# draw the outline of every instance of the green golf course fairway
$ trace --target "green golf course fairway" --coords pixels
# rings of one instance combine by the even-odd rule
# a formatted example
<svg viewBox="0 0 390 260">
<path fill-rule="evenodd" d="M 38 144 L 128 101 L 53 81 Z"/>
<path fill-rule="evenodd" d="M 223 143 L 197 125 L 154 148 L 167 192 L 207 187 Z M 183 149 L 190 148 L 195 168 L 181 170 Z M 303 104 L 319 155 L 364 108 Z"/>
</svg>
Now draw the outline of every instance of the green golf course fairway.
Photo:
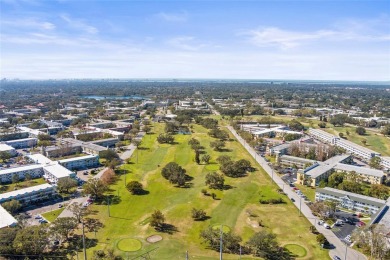
<svg viewBox="0 0 390 260">
<path fill-rule="evenodd" d="M 98 243 L 94 246 L 88 248 L 88 254 L 92 255 L 95 250 L 114 249 L 115 253 L 124 257 L 129 256 L 135 257 L 154 249 L 149 255 L 154 259 L 185 259 L 186 250 L 191 258 L 202 259 L 218 259 L 218 252 L 208 249 L 199 236 L 201 231 L 209 227 L 222 224 L 228 226 L 232 232 L 242 237 L 244 244 L 254 233 L 265 229 L 274 233 L 281 244 L 293 244 L 298 241 L 307 248 L 307 255 L 304 259 L 329 259 L 328 251 L 322 250 L 309 230 L 310 224 L 304 217 L 299 217 L 298 210 L 289 200 L 286 196 L 278 193 L 278 187 L 272 183 L 270 178 L 235 139 L 226 142 L 226 150 L 222 152 L 213 151 L 210 147 L 210 142 L 216 140 L 207 134 L 208 130 L 199 125 L 191 124 L 192 135 L 175 135 L 175 144 L 160 144 L 155 140 L 159 134 L 164 132 L 164 123 L 153 123 L 151 134 L 144 136 L 141 146 L 138 152 L 138 164 L 136 159 L 137 151 L 133 154 L 130 164 L 126 164 L 119 167 L 126 173 L 119 176 L 117 182 L 110 186 L 110 190 L 106 195 L 119 196 L 115 203 L 111 204 L 109 218 L 107 205 L 98 205 L 94 203 L 89 207 L 96 213 L 88 217 L 99 219 L 105 226 L 96 233 Z M 205 175 L 212 171 L 220 172 L 216 158 L 221 155 L 230 155 L 233 160 L 246 159 L 257 169 L 240 178 L 225 177 L 225 184 L 231 186 L 227 190 L 211 190 L 205 184 Z M 123 238 L 136 237 L 144 240 L 151 235 L 156 234 L 156 230 L 149 225 L 150 217 L 155 210 L 159 210 L 165 215 L 165 222 L 171 226 L 170 232 L 157 232 L 164 238 L 156 245 L 145 242 L 141 250 L 133 253 L 125 253 L 116 247 L 115 242 Z M 161 169 L 170 161 L 175 161 L 186 170 L 186 174 L 192 177 L 187 188 L 176 187 L 161 176 Z M 192 138 L 198 139 L 211 159 L 208 165 L 195 163 L 194 158 L 195 154 L 187 142 Z M 125 186 L 125 181 L 129 182 L 135 180 L 141 182 L 147 194 L 143 195 L 130 195 Z M 190 215 L 193 208 L 204 210 L 209 218 L 203 221 L 194 221 Z M 275 205 L 261 205 L 258 200 L 268 198 L 282 198 L 287 203 Z M 251 220 L 262 221 L 264 227 L 253 227 L 248 221 L 248 211 L 259 217 Z M 209 194 L 216 193 L 216 200 L 201 193 L 202 189 L 206 189 Z M 238 259 L 237 255 L 229 254 L 224 254 L 224 259 Z M 241 259 L 257 259 L 247 255 Z M 89 232 L 87 236 L 93 238 L 95 233 Z"/>
</svg>

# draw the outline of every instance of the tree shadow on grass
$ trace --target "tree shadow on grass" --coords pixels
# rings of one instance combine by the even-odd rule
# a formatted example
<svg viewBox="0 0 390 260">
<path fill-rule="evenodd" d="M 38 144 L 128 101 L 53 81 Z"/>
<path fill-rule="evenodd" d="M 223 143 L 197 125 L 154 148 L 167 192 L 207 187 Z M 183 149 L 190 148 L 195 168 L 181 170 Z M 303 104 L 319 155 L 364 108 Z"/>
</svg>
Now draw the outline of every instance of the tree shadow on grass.
<svg viewBox="0 0 390 260">
<path fill-rule="evenodd" d="M 138 191 L 136 194 L 132 194 L 136 196 L 138 195 L 141 196 L 150 194 L 151 193 L 147 190 L 141 189 L 143 190 Z"/>
<path fill-rule="evenodd" d="M 118 175 L 123 175 L 129 173 L 130 173 L 130 171 L 126 169 L 115 169 L 115 173 Z"/>
<path fill-rule="evenodd" d="M 164 233 L 171 234 L 178 232 L 178 231 L 177 227 L 171 224 L 165 223 L 164 223 L 160 226 L 155 228 L 156 231 Z"/>
</svg>

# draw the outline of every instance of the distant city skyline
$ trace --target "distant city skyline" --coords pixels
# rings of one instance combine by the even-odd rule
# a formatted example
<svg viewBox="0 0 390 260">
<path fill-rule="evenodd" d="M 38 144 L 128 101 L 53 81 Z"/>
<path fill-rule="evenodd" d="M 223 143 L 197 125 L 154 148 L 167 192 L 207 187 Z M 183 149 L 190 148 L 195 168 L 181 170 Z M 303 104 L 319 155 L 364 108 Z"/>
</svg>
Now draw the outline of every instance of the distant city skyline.
<svg viewBox="0 0 390 260">
<path fill-rule="evenodd" d="M 80 1 L 66 0 L 50 1 L 28 0 L 0 0 L 0 78 L 36 79 L 73 78 L 105 78 L 240 79 L 309 80 L 351 81 L 390 81 L 390 0 L 333 1 L 217 1 Z"/>
</svg>

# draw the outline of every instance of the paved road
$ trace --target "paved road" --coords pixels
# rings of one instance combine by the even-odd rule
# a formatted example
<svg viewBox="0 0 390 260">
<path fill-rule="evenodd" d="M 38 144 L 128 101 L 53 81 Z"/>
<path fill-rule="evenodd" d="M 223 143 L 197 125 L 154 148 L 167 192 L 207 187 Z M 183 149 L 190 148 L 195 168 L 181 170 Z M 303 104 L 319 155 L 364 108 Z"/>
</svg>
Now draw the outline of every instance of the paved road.
<svg viewBox="0 0 390 260">
<path fill-rule="evenodd" d="M 82 204 L 86 202 L 88 198 L 86 197 L 80 197 L 69 201 L 68 207 L 58 216 L 61 217 L 72 217 L 73 215 L 73 213 L 67 208 L 73 203 L 80 203 Z M 130 157 L 134 152 L 136 148 L 132 143 L 131 145 L 130 145 L 126 147 L 126 151 L 120 155 L 120 159 L 123 160 L 124 160 Z M 108 168 L 107 167 L 103 169 L 100 172 L 94 176 L 93 178 L 100 179 L 103 174 Z M 136 138 L 136 139 L 141 140 L 145 134 L 145 132 L 139 132 Z"/>
<path fill-rule="evenodd" d="M 294 191 L 287 185 L 285 183 L 276 173 L 274 174 L 272 169 L 264 159 L 256 153 L 254 149 L 241 138 L 231 126 L 226 126 L 230 131 L 237 139 L 247 150 L 250 154 L 262 167 L 279 187 L 284 190 L 288 197 L 295 199 L 294 205 L 299 209 L 301 209 L 302 215 L 306 217 L 312 225 L 314 225 L 320 233 L 324 234 L 324 235 L 331 244 L 335 246 L 335 249 L 330 250 L 329 254 L 332 257 L 336 255 L 343 259 L 353 260 L 362 259 L 367 259 L 364 255 L 351 248 L 347 247 L 343 242 L 338 239 L 332 231 L 324 228 L 324 227 L 317 224 L 317 217 L 313 215 L 310 209 Z M 287 186 L 286 188 L 283 186 Z"/>
</svg>

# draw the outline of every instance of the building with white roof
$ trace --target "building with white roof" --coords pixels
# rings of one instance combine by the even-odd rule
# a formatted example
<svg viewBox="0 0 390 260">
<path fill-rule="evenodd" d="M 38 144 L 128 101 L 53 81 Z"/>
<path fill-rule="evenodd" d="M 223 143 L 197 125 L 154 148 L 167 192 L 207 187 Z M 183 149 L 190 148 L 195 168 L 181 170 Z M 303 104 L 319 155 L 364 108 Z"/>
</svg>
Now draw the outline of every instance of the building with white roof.
<svg viewBox="0 0 390 260">
<path fill-rule="evenodd" d="M 73 172 L 64 167 L 57 162 L 53 162 L 50 164 L 44 165 L 43 168 L 44 172 L 44 176 L 43 177 L 51 183 L 53 184 L 57 184 L 57 183 L 60 179 L 65 178 L 74 177 L 76 174 Z"/>
<path fill-rule="evenodd" d="M 0 205 L 0 229 L 6 227 L 12 227 L 17 225 L 17 220 L 9 213 Z"/>
<path fill-rule="evenodd" d="M 0 143 L 0 152 L 4 152 L 9 154 L 12 158 L 13 157 L 17 155 L 17 151 L 11 146 L 4 143 Z"/>
<path fill-rule="evenodd" d="M 337 155 L 323 162 L 317 162 L 305 169 L 299 169 L 297 175 L 297 182 L 302 185 L 306 183 L 313 187 L 319 184 L 320 181 L 327 178 L 335 171 L 334 168 L 337 164 L 345 163 L 351 161 L 352 157 L 349 155 L 343 154 L 345 155 Z"/>
<path fill-rule="evenodd" d="M 42 165 L 36 164 L 32 165 L 30 165 L 12 168 L 9 168 L 0 170 L 0 183 L 11 183 L 12 181 L 13 176 L 17 174 L 19 178 L 19 180 L 21 180 L 25 179 L 26 175 L 28 174 L 33 178 L 38 178 L 42 177 L 44 173 L 43 170 Z"/>
<path fill-rule="evenodd" d="M 20 139 L 5 141 L 5 143 L 10 146 L 11 146 L 16 149 L 29 148 L 33 147 L 33 146 L 37 145 L 38 139 L 36 138 L 22 138 L 24 139 Z"/>
<path fill-rule="evenodd" d="M 315 198 L 316 201 L 328 201 L 330 200 L 339 202 L 339 206 L 347 209 L 369 214 L 374 214 L 378 212 L 386 203 L 387 201 L 379 199 L 358 194 L 336 189 L 327 187 L 325 188 L 317 188 Z"/>
<path fill-rule="evenodd" d="M 87 155 L 85 156 L 84 156 L 72 158 L 60 160 L 58 161 L 61 165 L 70 170 L 78 170 L 82 169 L 98 167 L 99 165 L 99 156 L 97 155 Z"/>
<path fill-rule="evenodd" d="M 380 157 L 381 159 L 381 166 L 389 170 L 390 170 L 390 157 L 385 157 L 384 156 Z"/>
<path fill-rule="evenodd" d="M 28 127 L 23 126 L 19 126 L 17 127 L 20 131 L 25 132 L 27 132 L 31 138 L 32 137 L 36 138 L 41 134 L 46 134 L 46 133 L 36 129 L 32 129 Z"/>
<path fill-rule="evenodd" d="M 373 157 L 378 156 L 381 154 L 365 147 L 363 147 L 352 142 L 333 135 L 319 129 L 314 129 L 310 128 L 309 131 L 309 135 L 318 140 L 335 145 L 346 150 L 347 153 L 350 153 L 356 156 L 365 160 L 369 160 Z"/>
<path fill-rule="evenodd" d="M 56 191 L 55 187 L 49 184 L 41 184 L 43 185 L 39 185 L 26 188 L 9 192 L 1 194 L 0 195 L 0 204 L 1 204 L 8 201 L 15 200 L 19 201 L 22 205 L 27 205 L 34 202 L 50 199 L 56 195 Z"/>
</svg>

